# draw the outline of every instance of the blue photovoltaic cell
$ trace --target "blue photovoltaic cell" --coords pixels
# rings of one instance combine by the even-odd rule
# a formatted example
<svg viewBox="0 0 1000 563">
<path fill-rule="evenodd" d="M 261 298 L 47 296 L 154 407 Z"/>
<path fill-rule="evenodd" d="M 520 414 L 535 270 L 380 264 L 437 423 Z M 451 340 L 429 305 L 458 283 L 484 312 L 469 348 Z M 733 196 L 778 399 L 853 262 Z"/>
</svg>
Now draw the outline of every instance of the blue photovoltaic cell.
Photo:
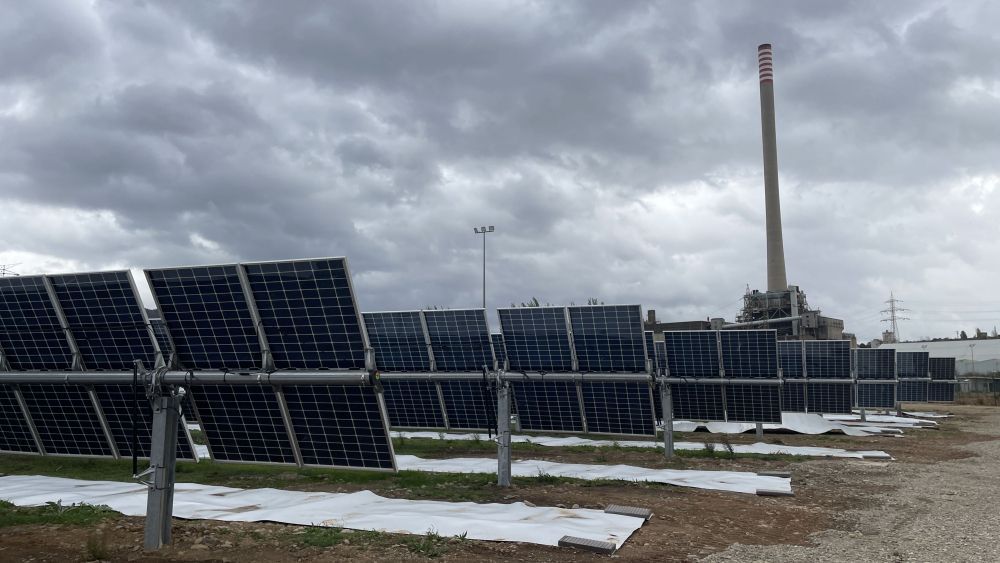
<svg viewBox="0 0 1000 563">
<path fill-rule="evenodd" d="M 833 383 L 810 381 L 807 385 L 808 396 L 807 400 L 808 412 L 817 413 L 842 414 L 848 414 L 852 413 L 853 393 L 853 383 Z"/>
<path fill-rule="evenodd" d="M 781 423 L 780 385 L 766 384 L 734 384 L 730 383 L 725 385 L 727 422 L 754 422 Z"/>
<path fill-rule="evenodd" d="M 0 348 L 4 353 L 13 371 L 43 370 L 69 370 L 72 365 L 72 354 L 54 307 L 46 290 L 42 276 L 0 277 Z"/>
<path fill-rule="evenodd" d="M 225 384 L 221 385 L 199 385 L 188 387 L 195 403 L 210 451 L 215 460 L 279 463 L 295 464 L 295 460 L 274 389 L 270 385 L 250 384 Z"/>
<path fill-rule="evenodd" d="M 929 356 L 929 352 L 896 352 L 896 365 L 897 377 L 901 379 L 908 378 L 913 378 L 926 379 L 930 377 L 928 364 Z M 903 400 L 917 400 L 915 399 L 900 399 Z"/>
<path fill-rule="evenodd" d="M 94 388 L 104 416 L 121 457 L 132 457 L 132 448 L 133 392 L 131 384 L 97 384 Z M 149 457 L 153 416 L 151 404 L 146 397 L 144 387 L 140 386 L 138 393 L 139 408 L 137 409 L 136 426 L 137 449 L 139 457 Z M 195 459 L 194 453 L 187 438 L 183 419 L 177 424 L 177 441 L 176 454 L 179 459 Z"/>
<path fill-rule="evenodd" d="M 240 280 L 236 264 L 215 266 L 153 270 L 146 271 L 152 291 L 158 302 L 162 316 L 172 337 L 179 366 L 183 369 L 217 369 L 244 370 L 259 369 L 262 357 L 258 338 Z"/>
<path fill-rule="evenodd" d="M 680 384 L 671 384 L 673 415 L 674 420 L 705 421 L 724 421 L 726 413 L 723 400 L 723 385 L 719 384 L 695 383 L 682 383 Z"/>
<path fill-rule="evenodd" d="M 389 423 L 392 428 L 445 428 L 445 424 L 436 385 L 433 381 L 423 379 L 419 380 L 409 379 L 382 379 L 383 392 Z"/>
<path fill-rule="evenodd" d="M 498 333 L 493 333 L 490 335 L 493 346 L 494 353 L 497 361 L 498 369 L 504 369 L 505 362 L 507 358 L 503 335 Z"/>
<path fill-rule="evenodd" d="M 381 371 L 390 372 L 422 372 L 431 371 L 430 358 L 418 310 L 417 311 L 389 312 L 362 313 L 370 344 L 374 351 L 376 367 Z"/>
<path fill-rule="evenodd" d="M 667 369 L 667 355 L 665 341 L 654 341 L 655 359 L 655 366 L 658 374 L 665 374 Z"/>
<path fill-rule="evenodd" d="M 578 369 L 582 372 L 612 373 L 617 372 L 646 373 L 643 329 L 642 328 L 641 307 L 637 305 L 613 306 L 601 306 L 573 306 L 568 308 L 573 334 L 573 340 L 578 362 Z"/>
<path fill-rule="evenodd" d="M 804 381 L 792 382 L 787 381 L 782 383 L 782 399 L 781 410 L 784 412 L 807 412 L 806 407 L 806 384 Z"/>
<path fill-rule="evenodd" d="M 113 454 L 87 389 L 80 384 L 19 384 L 18 387 L 24 399 L 29 414 L 41 439 L 46 454 L 80 455 L 85 456 L 109 456 Z"/>
<path fill-rule="evenodd" d="M 37 453 L 38 449 L 15 393 L 13 386 L 0 384 L 0 451 L 10 452 Z"/>
<path fill-rule="evenodd" d="M 132 370 L 135 359 L 141 360 L 146 368 L 155 367 L 155 351 L 144 316 L 127 271 L 112 271 L 95 273 L 50 276 L 57 297 L 81 354 L 85 368 L 89 370 Z"/>
<path fill-rule="evenodd" d="M 859 380 L 877 380 L 896 379 L 895 362 L 896 353 L 894 349 L 880 348 L 874 349 L 870 348 L 856 349 L 854 355 L 856 378 Z"/>
<path fill-rule="evenodd" d="M 664 331 L 665 346 L 669 376 L 673 378 L 720 378 L 719 352 L 716 331 Z"/>
<path fill-rule="evenodd" d="M 165 323 L 160 319 L 156 318 L 154 319 L 150 319 L 150 324 L 161 352 L 163 355 L 164 362 L 168 362 L 172 351 L 172 347 Z"/>
<path fill-rule="evenodd" d="M 653 421 L 652 405 L 649 383 L 640 381 L 619 382 L 607 381 L 582 381 L 581 388 L 588 433 L 598 433 L 639 435 L 655 435 L 656 431 Z"/>
<path fill-rule="evenodd" d="M 252 263 L 243 264 L 275 366 L 279 369 L 365 369 L 365 345 L 359 313 L 356 307 L 345 258 L 328 258 L 324 259 Z"/>
<path fill-rule="evenodd" d="M 851 379 L 851 350 L 849 341 L 841 340 L 832 340 L 830 341 L 804 341 L 804 348 L 806 371 L 806 376 L 810 379 Z"/>
<path fill-rule="evenodd" d="M 929 383 L 928 396 L 928 402 L 954 402 L 955 398 L 955 383 L 948 381 L 932 381 Z"/>
<path fill-rule="evenodd" d="M 521 308 L 497 309 L 507 354 L 510 372 L 572 372 L 572 358 L 570 349 L 568 328 L 563 307 L 527 307 Z"/>
<path fill-rule="evenodd" d="M 723 366 L 727 378 L 735 379 L 750 378 L 778 378 L 778 360 L 776 330 L 729 330 L 720 332 L 720 342 Z"/>
<path fill-rule="evenodd" d="M 856 385 L 857 395 L 857 407 L 862 408 L 894 408 L 896 400 L 896 383 L 866 383 Z"/>
<path fill-rule="evenodd" d="M 569 381 L 539 380 L 511 381 L 519 423 L 522 430 L 578 432 L 583 432 L 579 401 L 575 382 Z"/>
<path fill-rule="evenodd" d="M 936 380 L 954 380 L 956 377 L 956 359 L 951 357 L 928 358 L 928 366 L 931 379 Z"/>
<path fill-rule="evenodd" d="M 492 370 L 494 365 L 490 336 L 485 313 L 481 308 L 472 310 L 426 310 L 424 314 L 435 362 L 437 372 L 471 372 L 482 371 L 484 366 Z"/>
<path fill-rule="evenodd" d="M 801 341 L 778 341 L 777 346 L 779 360 L 779 364 L 782 370 L 782 377 L 785 379 L 801 379 L 805 377 L 803 366 L 803 350 Z M 802 411 L 793 410 L 783 407 L 785 411 L 794 412 L 800 412 Z"/>
<path fill-rule="evenodd" d="M 646 354 L 646 359 L 650 361 L 655 365 L 655 356 L 656 358 L 653 331 L 644 331 L 644 335 Z"/>
<path fill-rule="evenodd" d="M 308 465 L 395 470 L 393 450 L 375 389 L 367 386 L 332 385 L 291 385 L 283 387 L 289 413 L 304 464 Z"/>
<path fill-rule="evenodd" d="M 908 402 L 927 402 L 928 398 L 928 392 L 929 380 L 922 381 L 906 380 L 901 380 L 898 384 L 897 390 L 899 401 Z"/>
<path fill-rule="evenodd" d="M 440 380 L 440 384 L 450 428 L 454 429 L 475 430 L 484 430 L 496 427 L 497 401 L 493 393 L 482 379 L 457 380 L 453 379 Z"/>
</svg>

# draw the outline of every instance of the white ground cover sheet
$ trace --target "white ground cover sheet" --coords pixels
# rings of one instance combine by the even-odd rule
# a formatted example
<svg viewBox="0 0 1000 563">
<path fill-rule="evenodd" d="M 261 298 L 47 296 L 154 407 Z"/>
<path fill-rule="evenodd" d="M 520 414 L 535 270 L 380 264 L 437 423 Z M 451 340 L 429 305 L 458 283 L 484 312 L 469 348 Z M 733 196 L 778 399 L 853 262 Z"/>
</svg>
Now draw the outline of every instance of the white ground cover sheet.
<svg viewBox="0 0 1000 563">
<path fill-rule="evenodd" d="M 939 418 L 948 418 L 953 415 L 948 414 L 944 414 L 932 412 L 918 411 L 904 411 L 903 414 L 913 417 L 922 418 L 938 419 Z"/>
<path fill-rule="evenodd" d="M 764 423 L 763 427 L 765 431 L 789 431 L 804 434 L 816 435 L 827 433 L 841 433 L 851 436 L 865 436 L 889 434 L 899 434 L 903 431 L 896 428 L 885 428 L 880 426 L 866 425 L 851 425 L 829 420 L 818 414 L 812 413 L 800 413 L 782 412 L 782 424 Z M 701 423 L 686 421 L 674 421 L 673 427 L 677 432 L 693 432 L 700 428 L 706 428 L 710 433 L 733 434 L 741 434 L 755 430 L 755 423 L 739 423 L 713 422 Z"/>
<path fill-rule="evenodd" d="M 780 444 L 755 443 L 753 444 L 732 444 L 735 454 L 778 454 L 819 457 L 853 458 L 858 459 L 869 458 L 892 459 L 890 455 L 881 451 L 854 451 L 837 448 L 779 445 Z M 580 446 L 609 447 L 616 446 L 634 448 L 662 448 L 664 443 L 657 441 L 629 440 L 600 440 L 568 436 L 559 437 L 553 436 L 538 436 L 512 435 L 511 440 L 515 443 L 530 443 L 543 446 L 562 447 Z M 488 439 L 486 434 L 419 432 L 399 432 L 393 432 L 393 437 L 455 440 L 464 441 Z M 675 442 L 674 447 L 678 450 L 703 450 L 706 444 L 699 442 Z M 724 453 L 725 447 L 720 444 L 715 444 L 715 450 Z"/>
<path fill-rule="evenodd" d="M 792 492 L 790 478 L 764 476 L 749 472 L 655 469 L 623 465 L 574 464 L 534 460 L 512 460 L 512 475 L 518 477 L 536 477 L 543 475 L 590 480 L 613 480 L 647 482 L 654 482 L 686 487 L 753 494 L 760 490 Z M 407 455 L 396 455 L 397 469 L 418 471 L 452 473 L 497 473 L 497 462 L 495 458 L 472 458 L 424 459 Z"/>
<path fill-rule="evenodd" d="M 908 417 L 901 417 L 893 415 L 889 415 L 867 414 L 865 422 L 861 422 L 860 415 L 835 414 L 823 415 L 826 419 L 845 426 L 861 426 L 866 425 L 887 428 L 896 428 L 900 429 L 913 428 L 936 428 L 939 424 L 934 421 Z"/>
<path fill-rule="evenodd" d="M 472 540 L 513 541 L 555 546 L 563 535 L 567 535 L 609 542 L 619 546 L 645 522 L 640 518 L 609 514 L 594 509 L 568 509 L 528 506 L 522 503 L 500 504 L 480 504 L 469 502 L 420 501 L 383 498 L 369 491 L 350 493 L 303 492 L 273 489 L 240 489 L 178 482 L 175 489 L 174 516 L 187 519 L 203 519 L 252 522 L 265 521 L 422 535 L 431 530 L 443 536 L 467 535 Z M 105 505 L 129 516 L 145 516 L 147 489 L 144 485 L 118 482 L 92 481 L 36 476 L 0 476 L 0 498 L 19 506 L 35 506 L 49 503 Z"/>
</svg>

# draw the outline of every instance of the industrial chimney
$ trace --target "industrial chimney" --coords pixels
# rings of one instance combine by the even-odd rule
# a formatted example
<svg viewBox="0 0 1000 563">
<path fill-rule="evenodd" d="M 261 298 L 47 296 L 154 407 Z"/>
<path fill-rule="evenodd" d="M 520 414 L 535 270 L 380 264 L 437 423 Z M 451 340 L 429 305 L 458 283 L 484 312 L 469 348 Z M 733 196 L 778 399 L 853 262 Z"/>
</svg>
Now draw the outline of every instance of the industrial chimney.
<svg viewBox="0 0 1000 563">
<path fill-rule="evenodd" d="M 767 250 L 767 291 L 787 291 L 788 287 L 784 260 L 777 163 L 775 117 L 774 110 L 772 51 L 771 44 L 763 44 L 758 47 L 758 56 L 763 147 Z"/>
</svg>

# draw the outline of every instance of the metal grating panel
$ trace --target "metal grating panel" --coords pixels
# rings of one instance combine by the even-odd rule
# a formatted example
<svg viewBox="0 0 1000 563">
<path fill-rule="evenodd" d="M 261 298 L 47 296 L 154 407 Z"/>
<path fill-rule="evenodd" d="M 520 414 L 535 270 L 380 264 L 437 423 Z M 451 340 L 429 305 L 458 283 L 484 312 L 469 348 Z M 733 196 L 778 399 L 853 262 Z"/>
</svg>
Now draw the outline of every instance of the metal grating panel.
<svg viewBox="0 0 1000 563">
<path fill-rule="evenodd" d="M 939 358 L 928 358 L 928 365 L 930 376 L 933 380 L 954 380 L 956 377 L 956 359 L 952 357 L 941 357 Z"/>
<path fill-rule="evenodd" d="M 785 379 L 801 379 L 805 377 L 803 358 L 803 349 L 801 341 L 779 341 L 777 345 L 779 364 L 782 370 L 782 377 Z"/>
<path fill-rule="evenodd" d="M 295 464 L 295 459 L 282 417 L 276 393 L 271 386 L 255 384 L 226 384 L 222 385 L 199 385 L 190 387 L 210 451 L 215 460 Z"/>
<path fill-rule="evenodd" d="M 572 358 L 564 309 L 560 307 L 531 307 L 521 308 L 498 309 L 510 370 L 514 372 L 572 372 Z"/>
<path fill-rule="evenodd" d="M 84 386 L 75 384 L 19 384 L 18 387 L 24 399 L 29 414 L 40 436 L 44 450 L 48 454 L 78 455 L 87 456 L 112 456 L 113 454 L 88 391 Z"/>
<path fill-rule="evenodd" d="M 383 392 L 389 423 L 392 428 L 444 428 L 446 424 L 441 410 L 441 406 L 435 383 L 429 380 L 395 379 L 382 379 Z"/>
<path fill-rule="evenodd" d="M 394 455 L 375 389 L 370 387 L 339 385 L 290 385 L 283 388 L 291 420 L 304 464 L 309 465 L 375 469 L 395 469 Z"/>
<path fill-rule="evenodd" d="M 493 370 L 494 363 L 488 326 L 484 309 L 473 310 L 429 310 L 424 312 L 425 319 L 435 361 L 436 370 L 440 372 L 469 372 L 482 371 L 484 366 Z"/>
<path fill-rule="evenodd" d="M 475 430 L 485 430 L 496 427 L 497 403 L 494 393 L 490 390 L 482 379 L 458 380 L 451 379 L 440 381 L 440 385 L 450 428 L 454 429 Z"/>
<path fill-rule="evenodd" d="M 723 366 L 726 378 L 778 378 L 778 360 L 776 330 L 728 330 L 720 332 L 720 342 Z"/>
<path fill-rule="evenodd" d="M 840 340 L 838 341 L 804 341 L 805 375 L 810 379 L 851 379 L 851 350 L 849 341 Z"/>
<path fill-rule="evenodd" d="M 348 273 L 346 258 L 325 258 L 323 259 L 249 263 L 243 265 L 275 365 L 279 369 L 365 369 L 365 343 Z"/>
<path fill-rule="evenodd" d="M 653 422 L 652 403 L 650 393 L 650 385 L 646 382 L 637 381 L 623 382 L 599 381 L 583 381 L 581 385 L 588 432 L 594 433 L 648 435 L 653 436 L 657 432 Z"/>
<path fill-rule="evenodd" d="M 641 307 L 637 305 L 611 306 L 576 306 L 568 308 L 573 335 L 573 340 L 578 362 L 578 369 L 582 372 L 612 373 L 617 372 L 640 373 L 646 372 L 644 342 L 641 313 Z"/>
<path fill-rule="evenodd" d="M 665 346 L 669 376 L 675 378 L 716 378 L 720 376 L 719 352 L 716 331 L 664 331 Z"/>
<path fill-rule="evenodd" d="M 16 371 L 43 370 L 66 370 L 72 367 L 72 352 L 46 289 L 43 276 L 0 277 L 0 345 L 12 369 Z"/>
<path fill-rule="evenodd" d="M 536 380 L 516 381 L 511 382 L 519 422 L 522 430 L 578 432 L 583 432 L 579 400 L 575 381 Z"/>
<path fill-rule="evenodd" d="M 8 452 L 37 453 L 38 449 L 31 431 L 14 391 L 13 387 L 9 385 L 0 385 L 0 451 Z"/>
<path fill-rule="evenodd" d="M 376 366 L 380 371 L 391 372 L 426 372 L 431 370 L 430 358 L 418 310 L 417 311 L 389 312 L 362 313 L 370 344 L 374 351 Z"/>
<path fill-rule="evenodd" d="M 857 399 L 857 407 L 862 408 L 894 408 L 896 400 L 896 383 L 865 383 L 856 385 Z"/>
<path fill-rule="evenodd" d="M 260 369 L 262 357 L 259 342 L 236 264 L 204 267 L 146 270 L 152 292 L 157 300 L 163 318 L 173 339 L 179 365 L 184 369 L 218 369 L 243 370 Z"/>
<path fill-rule="evenodd" d="M 671 384 L 673 414 L 674 420 L 709 421 L 724 421 L 726 413 L 723 400 L 723 384 L 687 383 L 683 384 Z"/>
<path fill-rule="evenodd" d="M 725 384 L 726 402 L 726 422 L 752 422 L 781 423 L 780 386 L 775 384 Z"/>
<path fill-rule="evenodd" d="M 893 349 L 881 348 L 876 349 L 866 348 L 855 350 L 854 357 L 856 378 L 859 380 L 883 380 L 896 378 L 895 363 L 896 352 Z"/>
<path fill-rule="evenodd" d="M 119 453 L 123 457 L 130 457 L 132 453 L 132 416 L 133 394 L 131 385 L 119 384 L 102 384 L 93 386 L 106 421 Z M 140 385 L 138 415 L 136 421 L 137 451 L 139 457 L 149 457 L 153 417 L 152 408 L 145 394 L 145 389 Z M 182 420 L 177 429 L 177 458 L 182 459 L 195 459 L 195 455 L 191 448 Z"/>
<path fill-rule="evenodd" d="M 147 368 L 155 367 L 155 353 L 143 313 L 127 271 L 111 271 L 97 273 L 50 276 L 54 289 L 83 359 L 84 364 L 88 370 L 132 370 L 134 360 L 141 359 Z"/>
</svg>

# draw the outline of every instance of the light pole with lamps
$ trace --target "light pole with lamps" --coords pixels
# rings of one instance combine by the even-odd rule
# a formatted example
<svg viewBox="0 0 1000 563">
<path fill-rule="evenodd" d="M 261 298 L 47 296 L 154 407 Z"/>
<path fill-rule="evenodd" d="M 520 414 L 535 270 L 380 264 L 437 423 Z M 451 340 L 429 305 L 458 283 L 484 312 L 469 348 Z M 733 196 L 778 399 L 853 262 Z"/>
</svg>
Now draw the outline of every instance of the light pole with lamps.
<svg viewBox="0 0 1000 563">
<path fill-rule="evenodd" d="M 483 269 L 482 288 L 483 308 L 486 309 L 486 234 L 495 232 L 495 227 L 491 225 L 489 226 L 474 227 L 474 232 L 477 234 L 481 234 L 483 239 Z"/>
<path fill-rule="evenodd" d="M 970 343 L 969 345 L 971 356 L 972 372 L 974 376 L 976 373 L 976 368 L 974 356 L 974 349 L 976 344 L 974 343 Z"/>
</svg>

